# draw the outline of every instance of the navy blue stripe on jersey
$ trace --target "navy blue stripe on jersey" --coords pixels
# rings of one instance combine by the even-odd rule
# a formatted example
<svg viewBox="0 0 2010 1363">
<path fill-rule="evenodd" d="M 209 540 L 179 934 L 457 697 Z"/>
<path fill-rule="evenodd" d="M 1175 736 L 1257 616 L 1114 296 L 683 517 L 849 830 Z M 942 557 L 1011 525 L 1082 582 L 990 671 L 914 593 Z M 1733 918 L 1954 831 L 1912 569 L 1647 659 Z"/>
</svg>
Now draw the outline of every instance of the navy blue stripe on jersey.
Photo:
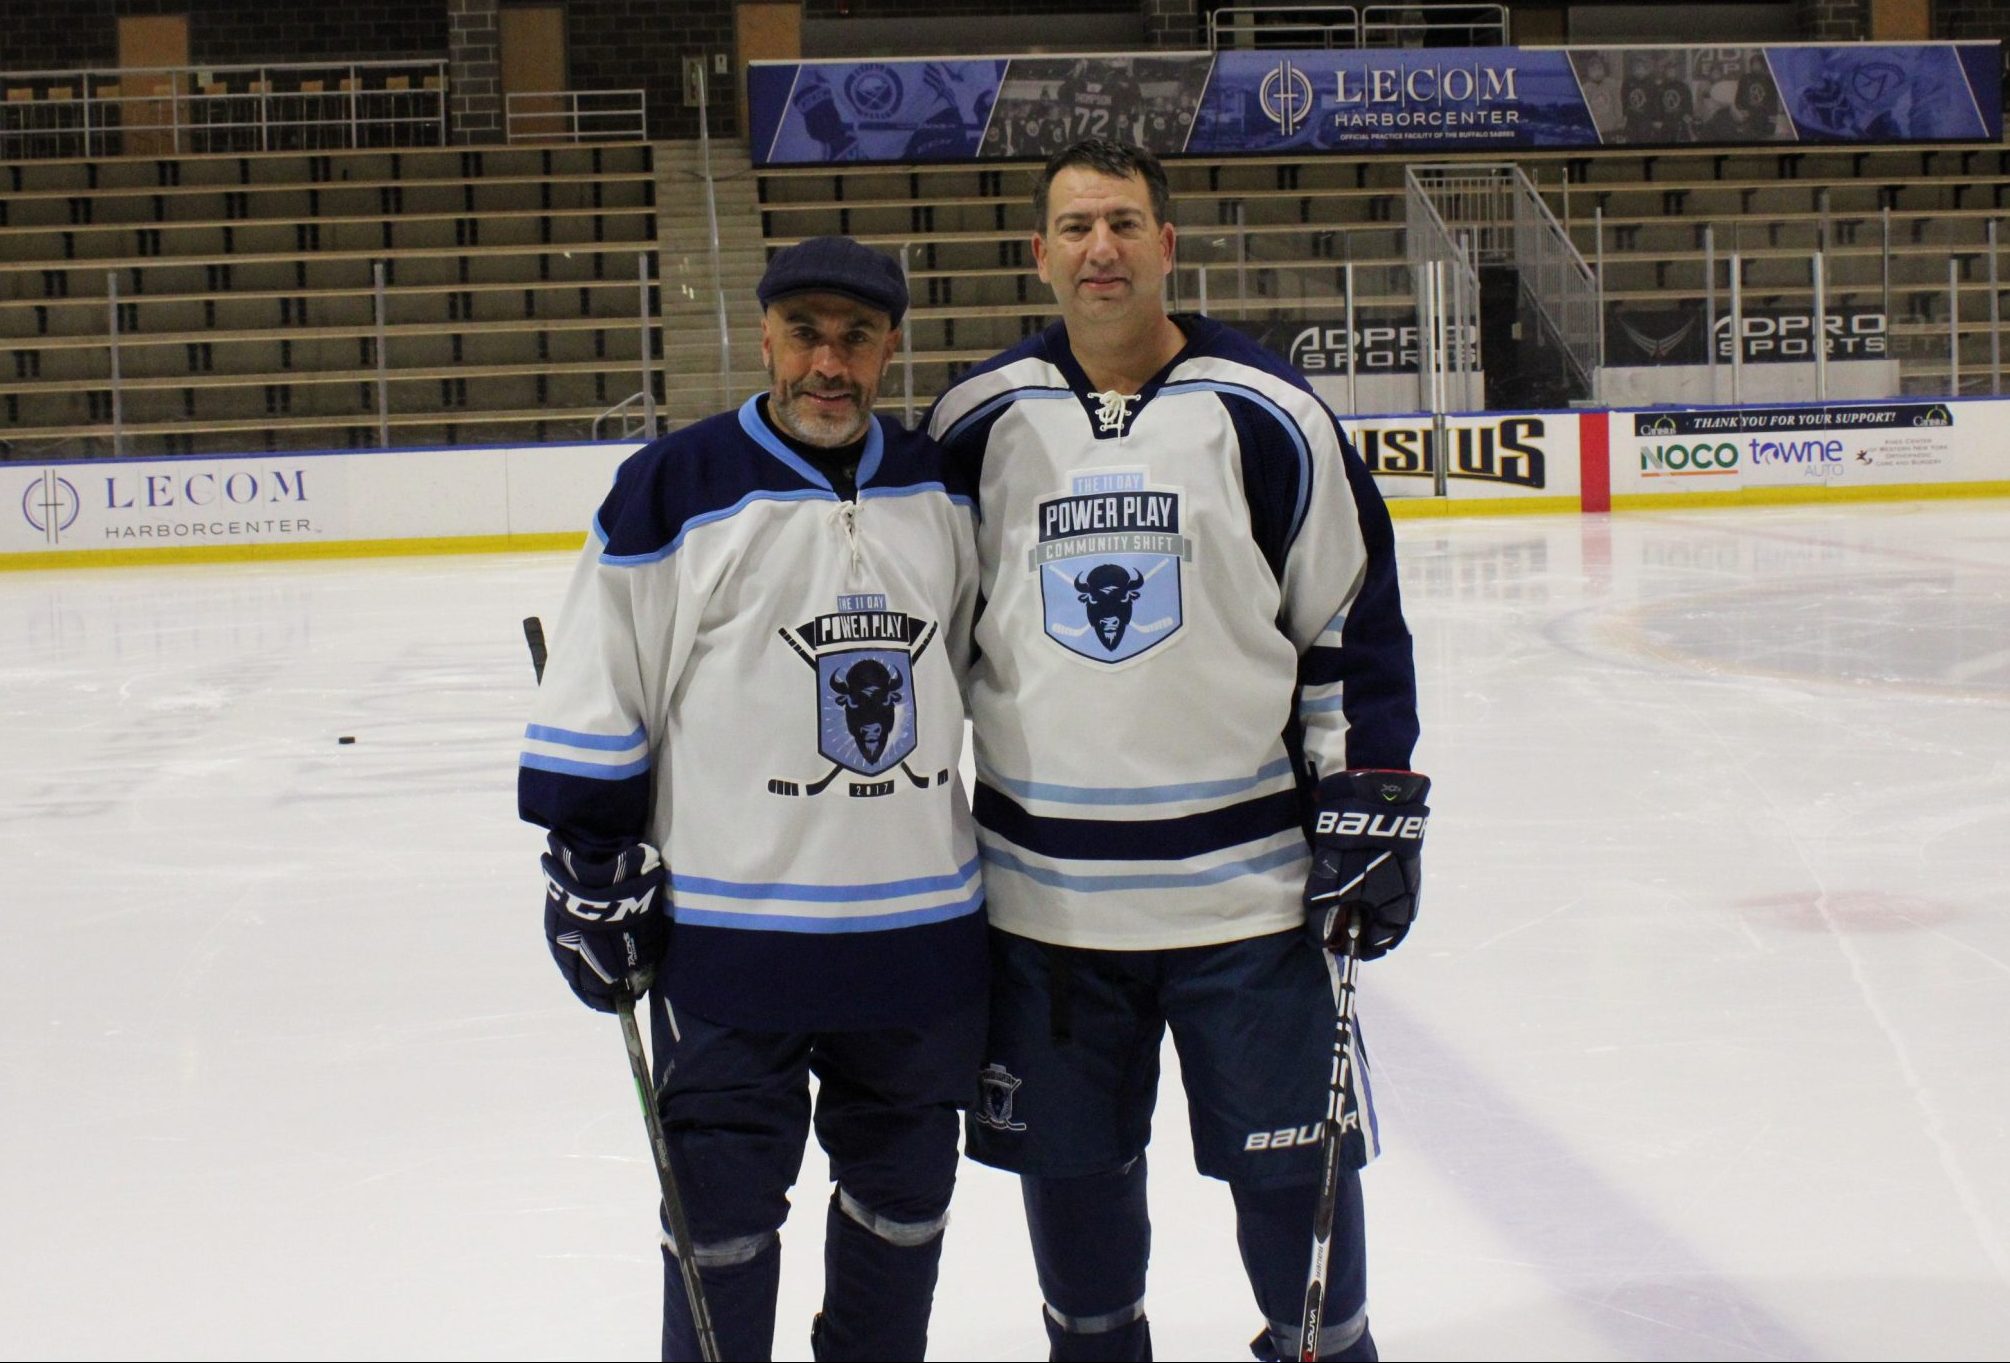
<svg viewBox="0 0 2010 1363">
<path fill-rule="evenodd" d="M 1342 681 L 1345 675 L 1343 650 L 1335 647 L 1315 646 L 1306 651 L 1300 658 L 1298 672 L 1298 685 L 1302 687 L 1328 686 Z"/>
<path fill-rule="evenodd" d="M 979 780 L 972 809 L 978 824 L 1028 851 L 1050 858 L 1095 861 L 1177 861 L 1257 842 L 1300 827 L 1300 811 L 1296 790 L 1277 792 L 1202 813 L 1159 819 L 1080 819 L 1034 815 L 1004 793 Z"/>
<path fill-rule="evenodd" d="M 1025 876 L 1042 885 L 1082 893 L 1097 893 L 1192 889 L 1221 884 L 1247 876 L 1260 875 L 1310 858 L 1306 843 L 1297 841 L 1242 860 L 1194 870 L 1094 874 L 1066 871 L 1025 861 L 1004 848 L 988 846 L 983 849 L 984 862 Z"/>
<path fill-rule="evenodd" d="M 550 829 L 575 849 L 591 857 L 606 857 L 644 837 L 654 782 L 645 762 L 643 771 L 616 779 L 595 779 L 577 774 L 542 770 L 525 759 L 518 772 L 519 815 L 525 821 Z"/>
<path fill-rule="evenodd" d="M 1402 615 L 1392 524 L 1386 508 L 1363 463 L 1350 449 L 1343 450 L 1344 463 L 1368 557 L 1364 579 L 1341 627 L 1340 664 L 1326 668 L 1342 686 L 1342 710 L 1348 723 L 1346 763 L 1349 768 L 1409 770 L 1419 731 L 1412 639 Z"/>
<path fill-rule="evenodd" d="M 714 1022 L 766 1031 L 831 1031 L 930 1024 L 981 994 L 986 971 L 987 933 L 983 913 L 967 912 L 944 921 L 891 931 L 844 934 L 747 932 L 673 921 L 670 947 L 659 983 L 678 1008 Z M 874 988 L 860 989 L 860 981 L 876 981 Z"/>
<path fill-rule="evenodd" d="M 1218 380 L 1171 383 L 1161 391 L 1168 394 L 1207 390 L 1219 393 L 1230 410 L 1240 440 L 1243 465 L 1246 473 L 1253 459 L 1288 460 L 1295 464 L 1295 474 L 1266 469 L 1263 482 L 1277 485 L 1279 506 L 1262 508 L 1270 520 L 1282 519 L 1281 539 L 1277 528 L 1257 539 L 1274 571 L 1281 575 L 1283 561 L 1302 526 L 1312 487 L 1312 463 L 1307 437 L 1294 418 L 1268 396 L 1250 387 Z M 1235 404 L 1251 405 L 1271 419 L 1266 423 L 1236 418 Z M 1249 487 L 1253 523 L 1258 511 L 1255 487 Z"/>
<path fill-rule="evenodd" d="M 979 772 L 981 780 L 1022 800 L 1118 807 L 1134 806 L 1227 798 L 1273 781 L 1293 770 L 1289 758 L 1280 758 L 1247 777 L 1144 787 L 1090 787 L 1009 779 L 987 770 Z"/>
<path fill-rule="evenodd" d="M 668 543 L 646 552 L 631 554 L 617 554 L 604 547 L 599 560 L 611 566 L 637 567 L 659 562 L 673 555 L 682 545 L 689 531 L 701 526 L 730 518 L 754 503 L 764 501 L 837 500 L 836 493 L 826 489 L 801 488 L 789 490 L 761 489 L 750 492 L 731 505 L 684 519 Z M 596 515 L 591 528 L 604 546 L 610 546 L 613 540 Z"/>
<path fill-rule="evenodd" d="M 1040 385 L 1027 385 L 1009 390 L 986 401 L 960 419 L 943 434 L 942 442 L 945 446 L 974 438 L 983 439 L 989 430 L 978 430 L 976 425 L 996 419 L 1013 403 L 1024 400 L 1043 400 L 1072 399 L 1075 395 L 1069 388 Z"/>
</svg>

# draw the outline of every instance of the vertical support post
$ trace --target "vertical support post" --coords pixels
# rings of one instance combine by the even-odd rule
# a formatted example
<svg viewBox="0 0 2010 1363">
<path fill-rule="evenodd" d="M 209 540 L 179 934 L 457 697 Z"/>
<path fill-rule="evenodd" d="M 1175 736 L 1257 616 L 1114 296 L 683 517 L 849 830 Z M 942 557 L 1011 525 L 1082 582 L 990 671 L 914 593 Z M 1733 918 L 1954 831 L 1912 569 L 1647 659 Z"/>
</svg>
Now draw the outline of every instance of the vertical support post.
<svg viewBox="0 0 2010 1363">
<path fill-rule="evenodd" d="M 1595 337 L 1594 378 L 1606 365 L 1607 354 L 1605 340 L 1605 306 L 1606 278 L 1602 215 L 1602 208 L 1594 208 L 1595 279 L 1597 298 L 1594 320 L 1595 324 Z"/>
<path fill-rule="evenodd" d="M 709 132 L 709 80 L 701 64 L 698 69 L 699 124 L 702 171 L 704 175 L 711 261 L 718 333 L 720 373 L 720 407 L 731 406 L 731 356 L 730 333 L 722 272 L 720 236 Z"/>
<path fill-rule="evenodd" d="M 1420 262 L 1412 266 L 1414 300 L 1415 304 L 1418 387 L 1419 409 L 1426 412 L 1431 410 L 1430 371 L 1431 367 L 1430 348 L 1432 307 L 1431 290 L 1431 274 L 1428 263 Z"/>
<path fill-rule="evenodd" d="M 1430 265 L 1434 326 L 1432 341 L 1432 383 L 1433 387 L 1432 416 L 1432 444 L 1434 452 L 1434 493 L 1441 498 L 1447 496 L 1449 454 L 1445 413 L 1445 376 L 1447 360 L 1444 344 L 1444 330 L 1446 266 L 1444 261 L 1434 261 Z"/>
<path fill-rule="evenodd" d="M 375 364 L 380 448 L 390 448 L 388 417 L 387 303 L 385 292 L 385 271 L 383 261 L 372 263 L 375 337 Z"/>
<path fill-rule="evenodd" d="M 259 147 L 261 152 L 269 150 L 269 105 L 271 94 L 271 81 L 267 70 L 260 68 L 255 76 L 257 80 Z"/>
<path fill-rule="evenodd" d="M 1881 304 L 1888 336 L 1890 327 L 1892 306 L 1891 293 L 1891 228 L 1890 209 L 1887 204 L 1880 210 L 1881 226 Z"/>
<path fill-rule="evenodd" d="M 1811 259 L 1811 278 L 1813 298 L 1813 334 L 1811 338 L 1815 370 L 1817 400 L 1825 402 L 1828 397 L 1827 374 L 1827 331 L 1825 257 L 1818 251 Z"/>
<path fill-rule="evenodd" d="M 904 426 L 911 431 L 915 426 L 914 375 L 911 326 L 903 325 L 901 329 L 903 360 L 903 388 Z M 910 273 L 910 242 L 903 242 L 900 251 L 900 263 L 904 284 L 908 284 Z M 908 290 L 911 299 L 912 289 L 909 283 Z"/>
<path fill-rule="evenodd" d="M 653 315 L 648 251 L 638 252 L 638 284 L 639 350 L 646 436 L 653 441 L 658 434 L 658 415 L 654 392 L 652 343 Z"/>
<path fill-rule="evenodd" d="M 1359 405 L 1357 383 L 1357 353 L 1355 295 L 1355 265 L 1350 261 L 1343 266 L 1343 275 L 1345 295 L 1345 321 L 1347 352 L 1347 398 L 1350 417 L 1359 413 Z"/>
<path fill-rule="evenodd" d="M 1247 258 L 1247 244 L 1243 201 L 1238 200 L 1235 204 L 1234 213 L 1236 233 L 1236 256 L 1238 317 L 1246 320 L 1248 313 Z"/>
<path fill-rule="evenodd" d="M 1950 257 L 1948 264 L 1948 294 L 1949 300 L 1948 333 L 1950 376 L 1948 384 L 1948 396 L 1958 396 L 1960 392 L 1959 323 L 1959 280 L 1960 268 L 1958 258 Z"/>
<path fill-rule="evenodd" d="M 1208 279 L 1207 266 L 1205 262 L 1200 262 L 1197 267 L 1198 299 L 1197 297 L 1199 315 L 1207 315 L 1209 310 Z"/>
<path fill-rule="evenodd" d="M 360 81 L 355 66 L 349 67 L 347 99 L 349 132 L 349 145 L 352 149 L 361 148 L 359 118 Z"/>
<path fill-rule="evenodd" d="M 1734 251 L 1729 257 L 1729 279 L 1731 338 L 1732 404 L 1741 405 L 1743 401 L 1742 377 L 1743 371 L 1742 288 L 1742 262 L 1740 252 Z"/>
<path fill-rule="evenodd" d="M 107 270 L 109 363 L 114 456 L 124 456 L 124 449 L 122 407 L 122 388 L 119 349 L 120 327 L 117 270 Z"/>
<path fill-rule="evenodd" d="M 1718 401 L 1717 345 L 1715 336 L 1716 312 L 1715 282 L 1716 262 L 1713 225 L 1706 224 L 1704 231 L 1704 284 L 1706 315 L 1706 355 L 1710 400 L 1713 404 Z"/>
<path fill-rule="evenodd" d="M 1991 394 L 2000 397 L 2002 390 L 2001 327 L 1998 254 L 1998 221 L 1992 218 L 1987 224 L 1988 268 L 1987 273 L 1988 286 L 1991 380 Z"/>
</svg>

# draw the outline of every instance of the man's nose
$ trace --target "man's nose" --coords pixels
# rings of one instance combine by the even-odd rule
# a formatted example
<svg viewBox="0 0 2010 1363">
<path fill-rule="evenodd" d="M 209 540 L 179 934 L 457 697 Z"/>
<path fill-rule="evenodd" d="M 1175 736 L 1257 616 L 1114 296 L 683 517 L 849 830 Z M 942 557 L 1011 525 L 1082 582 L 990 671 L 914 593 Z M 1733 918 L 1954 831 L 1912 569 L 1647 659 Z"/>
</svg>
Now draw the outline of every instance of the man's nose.
<svg viewBox="0 0 2010 1363">
<path fill-rule="evenodd" d="M 829 341 L 818 344 L 813 352 L 811 366 L 813 371 L 824 376 L 839 376 L 845 372 L 844 362 L 837 346 Z"/>
</svg>

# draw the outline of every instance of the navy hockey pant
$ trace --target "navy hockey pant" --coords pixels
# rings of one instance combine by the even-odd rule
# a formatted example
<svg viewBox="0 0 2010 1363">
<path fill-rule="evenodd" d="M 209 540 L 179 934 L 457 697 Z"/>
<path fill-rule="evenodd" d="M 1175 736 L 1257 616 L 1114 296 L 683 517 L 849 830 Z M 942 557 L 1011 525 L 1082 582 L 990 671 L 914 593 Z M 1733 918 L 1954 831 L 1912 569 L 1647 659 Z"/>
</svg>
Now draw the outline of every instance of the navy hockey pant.
<svg viewBox="0 0 2010 1363">
<path fill-rule="evenodd" d="M 672 1246 L 666 1230 L 663 1358 L 680 1361 L 699 1357 L 677 1258 L 695 1260 L 723 1358 L 764 1360 L 772 1354 L 782 1226 L 811 1125 L 829 1157 L 836 1184 L 826 1216 L 824 1302 L 811 1334 L 818 1359 L 921 1359 L 957 1161 L 957 1110 L 969 1104 L 981 1043 L 984 1009 L 973 1006 L 928 1027 L 811 1034 L 752 1032 L 677 1012 L 675 1036 L 662 1002 L 651 999 L 658 1104 L 695 1246 Z M 813 1072 L 820 1083 L 813 1115 L 808 1081 Z"/>
<path fill-rule="evenodd" d="M 1266 1326 L 1254 1346 L 1262 1357 L 1294 1357 L 1317 1199 L 1319 1131 L 1326 1109 L 1335 1016 L 1330 980 L 1319 952 L 1297 930 L 1208 947 L 1124 952 L 1059 948 L 993 930 L 992 1021 L 979 1104 L 970 1114 L 967 1145 L 974 1159 L 1020 1173 L 1054 1359 L 1146 1359 L 1152 1348 L 1143 1304 L 1150 1243 L 1144 1152 L 1157 1091 L 1162 1038 L 1170 1027 L 1179 1056 L 1200 1172 L 1230 1182 L 1242 1259 Z M 1342 1179 L 1335 1220 L 1332 1278 L 1322 1318 L 1321 1358 L 1372 1359 L 1376 1354 L 1367 1328 L 1363 1218 L 1358 1175 Z M 1362 1111 L 1373 1121 L 1362 1064 Z"/>
</svg>

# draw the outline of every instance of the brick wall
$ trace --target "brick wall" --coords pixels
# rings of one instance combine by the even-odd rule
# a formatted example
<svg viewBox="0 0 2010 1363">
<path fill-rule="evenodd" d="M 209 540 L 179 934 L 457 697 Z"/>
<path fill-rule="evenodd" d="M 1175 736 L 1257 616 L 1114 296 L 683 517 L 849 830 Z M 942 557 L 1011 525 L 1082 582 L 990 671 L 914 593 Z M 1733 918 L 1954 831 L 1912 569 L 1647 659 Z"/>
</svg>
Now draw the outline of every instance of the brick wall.
<svg viewBox="0 0 2010 1363">
<path fill-rule="evenodd" d="M 1851 42 L 1864 40 L 1870 32 L 1869 0 L 1797 0 L 1796 9 L 1800 28 L 1806 40 L 1816 42 Z"/>
<path fill-rule="evenodd" d="M 0 0 L 0 69 L 110 68 L 117 64 L 117 18 L 121 15 L 188 14 L 192 63 L 234 65 L 264 62 L 436 58 L 445 54 L 447 34 L 446 0 L 352 0 L 311 10 L 273 4 L 270 0 Z"/>
<path fill-rule="evenodd" d="M 500 68 L 500 36 L 497 0 L 446 0 L 449 26 L 446 45 L 449 62 L 449 117 L 455 143 L 486 144 L 504 140 Z"/>
<path fill-rule="evenodd" d="M 1934 0 L 1932 7 L 1932 29 L 1935 37 L 1948 40 L 1994 38 L 2010 40 L 2010 4 L 2003 0 Z"/>
<path fill-rule="evenodd" d="M 804 0 L 806 19 L 879 18 L 908 16 L 939 17 L 975 17 L 987 15 L 1026 14 L 1135 13 L 1148 0 Z"/>
<path fill-rule="evenodd" d="M 1196 0 L 1144 0 L 1144 20 L 1148 40 L 1154 48 L 1188 48 L 1201 45 L 1201 39 Z"/>
<path fill-rule="evenodd" d="M 648 0 L 569 0 L 567 7 L 568 64 L 574 89 L 645 89 L 651 136 L 658 138 L 690 138 L 698 135 L 698 109 L 684 106 L 683 67 L 685 57 L 704 57 L 709 65 L 713 53 L 733 53 L 734 31 L 731 0 L 677 0 L 673 21 L 665 17 L 668 7 Z M 738 64 L 732 61 L 729 75 L 709 75 L 709 124 L 712 135 L 729 136 L 737 132 Z"/>
</svg>

